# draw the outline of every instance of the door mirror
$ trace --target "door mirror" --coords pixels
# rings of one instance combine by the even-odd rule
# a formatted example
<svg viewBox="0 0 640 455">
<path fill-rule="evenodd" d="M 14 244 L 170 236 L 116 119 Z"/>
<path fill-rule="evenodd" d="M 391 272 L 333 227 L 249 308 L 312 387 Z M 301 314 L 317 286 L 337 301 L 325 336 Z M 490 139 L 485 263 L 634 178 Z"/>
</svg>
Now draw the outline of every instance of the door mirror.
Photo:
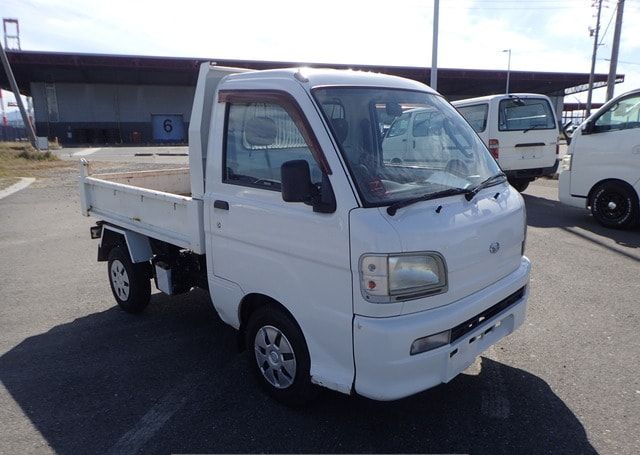
<svg viewBox="0 0 640 455">
<path fill-rule="evenodd" d="M 282 197 L 285 202 L 297 202 L 310 203 L 312 196 L 312 184 L 310 174 L 310 170 L 308 162 L 304 160 L 291 160 L 282 164 L 281 169 L 281 189 Z"/>
<path fill-rule="evenodd" d="M 327 175 L 323 174 L 321 183 L 316 186 L 311 182 L 309 163 L 304 160 L 291 160 L 282 164 L 281 169 L 281 189 L 282 199 L 286 202 L 301 202 L 313 206 L 313 211 L 321 213 L 333 213 L 336 209 L 336 199 L 329 179 Z"/>
</svg>

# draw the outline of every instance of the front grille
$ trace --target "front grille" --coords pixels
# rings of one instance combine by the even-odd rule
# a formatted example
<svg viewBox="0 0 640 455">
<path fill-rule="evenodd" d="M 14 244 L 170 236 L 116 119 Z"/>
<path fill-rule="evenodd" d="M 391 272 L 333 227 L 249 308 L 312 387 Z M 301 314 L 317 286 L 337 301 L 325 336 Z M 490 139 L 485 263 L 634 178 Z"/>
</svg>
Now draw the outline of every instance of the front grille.
<svg viewBox="0 0 640 455">
<path fill-rule="evenodd" d="M 490 319 L 510 306 L 522 298 L 525 292 L 525 287 L 523 287 L 518 290 L 501 301 L 473 317 L 466 321 L 454 327 L 451 331 L 451 337 L 450 342 L 452 343 L 473 330 L 485 321 Z"/>
</svg>

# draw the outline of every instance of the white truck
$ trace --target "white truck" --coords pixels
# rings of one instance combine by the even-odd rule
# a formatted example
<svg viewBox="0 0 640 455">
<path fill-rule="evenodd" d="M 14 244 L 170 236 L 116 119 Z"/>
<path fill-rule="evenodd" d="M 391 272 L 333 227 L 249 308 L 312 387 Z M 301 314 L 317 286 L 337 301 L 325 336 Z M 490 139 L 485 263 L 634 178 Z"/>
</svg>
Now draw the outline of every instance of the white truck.
<svg viewBox="0 0 640 455">
<path fill-rule="evenodd" d="M 99 219 L 91 229 L 92 238 L 100 238 L 98 261 L 108 261 L 108 276 L 115 300 L 126 312 L 141 312 L 150 301 L 151 280 L 162 293 L 178 294 L 196 287 L 208 289 L 220 319 L 237 329 L 243 345 L 252 352 L 254 374 L 267 392 L 285 403 L 301 404 L 313 397 L 318 385 L 345 393 L 355 393 L 378 400 L 398 399 L 452 380 L 490 346 L 515 330 L 524 321 L 529 289 L 530 261 L 525 257 L 526 213 L 522 197 L 512 188 L 479 138 L 449 103 L 425 85 L 400 78 L 365 72 L 310 69 L 290 69 L 249 72 L 205 64 L 200 69 L 189 131 L 189 169 L 94 175 L 86 161 L 81 162 L 80 191 L 83 214 Z M 464 158 L 464 166 L 430 165 L 431 155 L 425 148 L 422 159 L 403 165 L 382 160 L 382 118 L 398 117 L 411 108 L 442 113 L 442 132 Z"/>
</svg>

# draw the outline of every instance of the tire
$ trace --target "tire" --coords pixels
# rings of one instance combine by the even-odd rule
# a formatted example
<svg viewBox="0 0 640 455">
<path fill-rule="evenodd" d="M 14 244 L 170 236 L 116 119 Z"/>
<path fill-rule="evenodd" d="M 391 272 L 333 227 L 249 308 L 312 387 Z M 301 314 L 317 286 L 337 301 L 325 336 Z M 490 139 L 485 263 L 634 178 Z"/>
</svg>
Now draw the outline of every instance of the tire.
<svg viewBox="0 0 640 455">
<path fill-rule="evenodd" d="M 525 191 L 528 187 L 530 182 L 529 180 L 521 179 L 511 179 L 513 180 L 509 180 L 509 182 L 517 191 L 521 193 Z"/>
<path fill-rule="evenodd" d="M 136 264 L 132 263 L 128 253 L 121 246 L 116 246 L 110 252 L 108 256 L 108 269 L 109 281 L 113 295 L 120 308 L 129 313 L 136 314 L 142 312 L 150 302 L 151 288 L 150 278 L 148 270 L 148 264 L 144 263 L 140 263 Z"/>
<path fill-rule="evenodd" d="M 305 405 L 317 395 L 317 388 L 311 383 L 310 374 L 310 357 L 304 337 L 299 327 L 289 315 L 275 305 L 266 305 L 257 309 L 250 317 L 247 325 L 245 341 L 251 357 L 250 361 L 254 375 L 262 388 L 271 396 L 283 404 L 296 407 Z"/>
<path fill-rule="evenodd" d="M 604 227 L 620 229 L 626 229 L 632 227 L 637 223 L 639 210 L 637 196 L 634 191 L 621 182 L 606 182 L 596 187 L 592 193 L 591 202 L 591 211 L 595 219 Z"/>
</svg>

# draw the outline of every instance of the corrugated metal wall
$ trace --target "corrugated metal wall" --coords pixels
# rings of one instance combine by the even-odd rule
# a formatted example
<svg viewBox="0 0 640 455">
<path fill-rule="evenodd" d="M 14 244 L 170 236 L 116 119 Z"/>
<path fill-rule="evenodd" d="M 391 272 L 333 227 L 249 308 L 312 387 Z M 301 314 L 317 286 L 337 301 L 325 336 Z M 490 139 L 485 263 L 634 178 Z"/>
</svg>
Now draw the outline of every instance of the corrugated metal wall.
<svg viewBox="0 0 640 455">
<path fill-rule="evenodd" d="M 62 83 L 51 84 L 38 82 L 31 84 L 36 126 L 39 135 L 45 135 L 58 138 L 63 143 L 71 144 L 76 143 L 153 142 L 152 123 L 152 114 L 181 114 L 187 129 L 190 116 L 195 87 L 187 86 L 133 85 Z"/>
</svg>

